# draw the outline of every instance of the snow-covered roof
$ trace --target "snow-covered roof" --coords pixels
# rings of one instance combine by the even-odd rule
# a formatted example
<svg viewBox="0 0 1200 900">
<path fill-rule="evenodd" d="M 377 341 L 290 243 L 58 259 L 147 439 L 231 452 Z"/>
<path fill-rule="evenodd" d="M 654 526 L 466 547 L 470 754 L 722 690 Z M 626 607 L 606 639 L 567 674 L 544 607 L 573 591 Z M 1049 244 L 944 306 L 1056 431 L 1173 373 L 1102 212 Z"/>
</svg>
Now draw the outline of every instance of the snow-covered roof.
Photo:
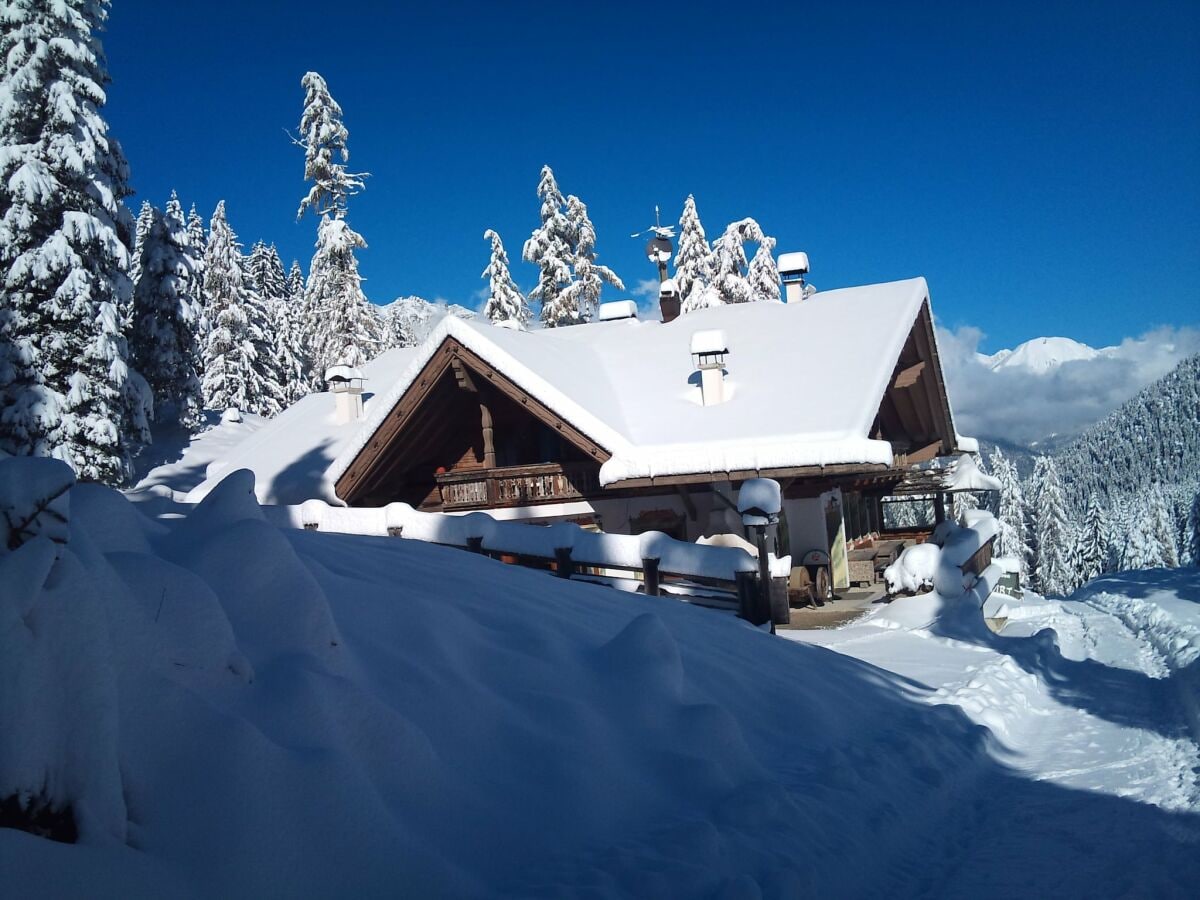
<svg viewBox="0 0 1200 900">
<path fill-rule="evenodd" d="M 363 427 L 364 419 L 337 425 L 333 393 L 319 392 L 306 396 L 239 442 L 217 462 L 208 467 L 205 480 L 188 493 L 188 502 L 197 502 L 208 494 L 226 473 L 244 468 L 253 471 L 256 477 L 256 494 L 262 503 L 297 503 L 316 498 L 338 503 L 332 484 L 326 474 L 331 464 L 349 443 L 353 442 Z M 386 352 L 365 365 L 354 377 L 367 379 L 369 384 L 389 385 L 395 383 L 417 352 L 417 348 L 405 348 Z M 380 394 L 364 394 L 364 416 L 368 416 L 380 401 Z"/>
<path fill-rule="evenodd" d="M 669 323 L 629 319 L 527 333 L 503 331 L 479 322 L 446 318 L 419 349 L 408 368 L 366 416 L 364 427 L 329 469 L 328 479 L 338 480 L 447 337 L 455 339 L 611 454 L 599 472 L 602 484 L 648 477 L 851 463 L 891 464 L 893 451 L 887 442 L 867 436 L 900 352 L 929 292 L 923 277 L 901 281 L 819 292 L 802 304 L 755 303 L 701 309 Z M 722 330 L 738 351 L 728 364 L 724 404 L 704 407 L 689 344 L 697 330 Z"/>
<path fill-rule="evenodd" d="M 335 425 L 333 396 L 320 393 L 304 398 L 246 439 L 222 461 L 221 472 L 243 467 L 256 472 L 259 497 L 264 501 L 296 503 L 312 497 L 334 501 L 333 487 L 446 339 L 454 339 L 612 455 L 600 468 L 601 483 L 695 473 L 716 473 L 841 464 L 892 464 L 892 448 L 886 441 L 870 439 L 869 432 L 899 355 L 929 291 L 924 278 L 819 292 L 802 304 L 760 303 L 702 309 L 670 322 L 628 319 L 528 332 L 497 328 L 484 321 L 445 317 L 419 347 L 389 352 L 363 368 L 378 393 L 367 393 L 363 420 Z M 691 337 L 698 331 L 722 331 L 735 351 L 727 360 L 724 404 L 704 407 L 692 357 Z M 214 482 L 211 478 L 192 492 L 201 497 Z"/>
</svg>

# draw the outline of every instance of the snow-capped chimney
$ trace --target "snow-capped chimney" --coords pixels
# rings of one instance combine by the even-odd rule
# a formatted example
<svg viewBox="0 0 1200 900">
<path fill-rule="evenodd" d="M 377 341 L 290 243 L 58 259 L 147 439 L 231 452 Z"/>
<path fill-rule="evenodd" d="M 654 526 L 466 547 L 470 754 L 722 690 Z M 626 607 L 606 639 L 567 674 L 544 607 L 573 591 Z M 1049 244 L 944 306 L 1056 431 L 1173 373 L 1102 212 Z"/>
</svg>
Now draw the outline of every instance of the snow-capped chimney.
<svg viewBox="0 0 1200 900">
<path fill-rule="evenodd" d="M 598 321 L 603 322 L 624 319 L 637 319 L 637 307 L 636 302 L 630 299 L 612 301 L 600 304 L 598 312 Z"/>
<path fill-rule="evenodd" d="M 705 406 L 713 406 L 725 401 L 724 380 L 724 371 L 725 357 L 728 353 L 727 341 L 722 330 L 706 330 L 693 333 L 691 340 L 691 352 L 694 364 L 700 370 L 702 403 Z"/>
<path fill-rule="evenodd" d="M 335 398 L 335 422 L 340 425 L 363 419 L 363 385 L 364 377 L 358 369 L 343 365 L 336 365 L 325 371 L 324 378 Z"/>
<path fill-rule="evenodd" d="M 679 316 L 681 301 L 675 281 L 671 278 L 667 278 L 660 283 L 660 309 L 663 323 L 672 321 Z"/>
<path fill-rule="evenodd" d="M 805 283 L 804 277 L 809 271 L 809 260 L 806 252 L 792 252 L 779 255 L 778 268 L 784 285 L 786 302 L 790 304 L 800 302 L 810 296 L 813 291 L 811 287 Z"/>
</svg>

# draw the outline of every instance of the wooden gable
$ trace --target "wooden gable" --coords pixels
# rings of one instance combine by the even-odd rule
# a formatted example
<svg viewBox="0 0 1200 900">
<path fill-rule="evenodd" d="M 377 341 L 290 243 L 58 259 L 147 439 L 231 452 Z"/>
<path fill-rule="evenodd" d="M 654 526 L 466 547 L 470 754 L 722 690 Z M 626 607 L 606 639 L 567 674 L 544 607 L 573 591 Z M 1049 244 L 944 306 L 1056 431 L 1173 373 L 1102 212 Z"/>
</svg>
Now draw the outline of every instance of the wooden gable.
<svg viewBox="0 0 1200 900">
<path fill-rule="evenodd" d="M 941 367 L 937 352 L 929 303 L 925 301 L 902 349 L 871 429 L 871 438 L 886 440 L 892 444 L 898 465 L 920 462 L 953 452 L 955 448 L 955 436 Z"/>
<path fill-rule="evenodd" d="M 436 487 L 435 478 L 438 473 L 491 469 L 501 466 L 555 461 L 543 457 L 559 454 L 561 460 L 592 463 L 596 469 L 612 455 L 605 448 L 572 426 L 454 338 L 446 338 L 335 484 L 337 495 L 352 506 L 381 505 L 398 499 L 420 506 Z M 560 449 L 547 449 L 548 437 L 560 440 Z"/>
</svg>

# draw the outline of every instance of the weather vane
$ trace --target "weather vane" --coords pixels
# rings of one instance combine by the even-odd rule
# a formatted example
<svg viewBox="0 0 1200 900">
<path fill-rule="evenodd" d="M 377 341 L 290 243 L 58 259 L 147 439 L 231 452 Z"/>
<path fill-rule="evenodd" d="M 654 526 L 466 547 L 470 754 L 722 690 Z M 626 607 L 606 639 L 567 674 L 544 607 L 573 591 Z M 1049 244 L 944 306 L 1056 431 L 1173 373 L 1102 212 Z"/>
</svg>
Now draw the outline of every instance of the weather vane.
<svg viewBox="0 0 1200 900">
<path fill-rule="evenodd" d="M 645 252 L 649 260 L 658 266 L 660 283 L 667 279 L 667 264 L 673 254 L 673 248 L 671 240 L 675 235 L 674 225 L 662 226 L 659 206 L 655 205 L 656 224 L 641 232 L 634 233 L 630 236 L 635 238 L 648 234 L 654 234 L 647 244 Z"/>
</svg>

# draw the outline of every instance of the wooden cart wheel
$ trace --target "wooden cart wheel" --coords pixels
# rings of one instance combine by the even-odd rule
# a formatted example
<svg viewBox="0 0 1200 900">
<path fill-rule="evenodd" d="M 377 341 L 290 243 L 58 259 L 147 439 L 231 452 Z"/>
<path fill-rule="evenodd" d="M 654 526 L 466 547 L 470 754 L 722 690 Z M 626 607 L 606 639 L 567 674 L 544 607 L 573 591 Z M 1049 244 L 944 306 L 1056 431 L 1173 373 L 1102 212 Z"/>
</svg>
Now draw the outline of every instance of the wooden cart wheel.
<svg viewBox="0 0 1200 900">
<path fill-rule="evenodd" d="M 831 581 L 828 568 L 824 566 L 819 566 L 816 571 L 815 586 L 815 597 L 818 604 L 824 604 L 830 596 L 830 587 Z"/>
</svg>

